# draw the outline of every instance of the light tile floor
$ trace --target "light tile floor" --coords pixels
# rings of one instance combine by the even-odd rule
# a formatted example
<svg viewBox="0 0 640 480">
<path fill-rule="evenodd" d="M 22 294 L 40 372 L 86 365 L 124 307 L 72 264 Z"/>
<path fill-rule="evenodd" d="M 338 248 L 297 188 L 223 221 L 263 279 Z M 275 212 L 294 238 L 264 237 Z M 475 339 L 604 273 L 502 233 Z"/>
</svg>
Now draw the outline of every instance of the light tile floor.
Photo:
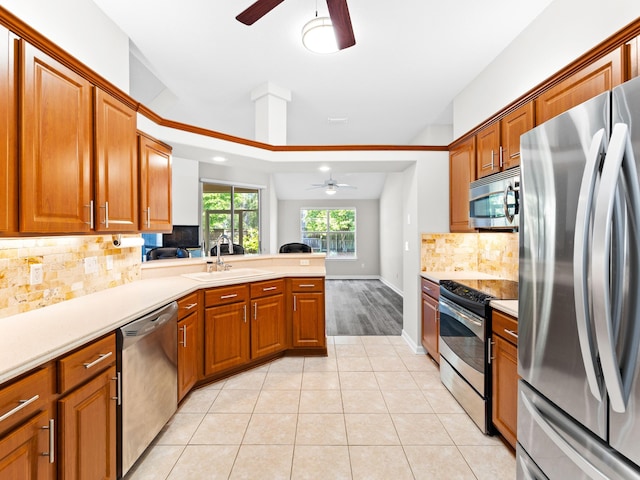
<svg viewBox="0 0 640 480">
<path fill-rule="evenodd" d="M 126 480 L 275 479 L 430 479 L 511 480 L 515 478 L 515 456 L 498 438 L 483 435 L 440 382 L 437 366 L 425 355 L 414 355 L 401 337 L 375 336 L 351 337 L 341 336 L 328 338 L 328 357 L 286 357 L 192 392 L 128 475 Z"/>
</svg>

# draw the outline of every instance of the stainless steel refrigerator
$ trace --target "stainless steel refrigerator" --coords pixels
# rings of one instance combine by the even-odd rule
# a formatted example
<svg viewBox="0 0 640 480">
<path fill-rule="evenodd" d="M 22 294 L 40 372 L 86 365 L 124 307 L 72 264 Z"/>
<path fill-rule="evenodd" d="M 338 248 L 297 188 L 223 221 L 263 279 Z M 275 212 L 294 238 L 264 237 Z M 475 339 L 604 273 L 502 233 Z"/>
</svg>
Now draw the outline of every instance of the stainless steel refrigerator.
<svg viewBox="0 0 640 480">
<path fill-rule="evenodd" d="M 640 78 L 628 82 L 564 113 L 533 129 L 521 137 L 521 159 L 519 317 L 518 368 L 519 373 L 517 470 L 519 479 L 640 479 L 640 311 L 640 191 L 638 174 L 640 157 Z"/>
</svg>

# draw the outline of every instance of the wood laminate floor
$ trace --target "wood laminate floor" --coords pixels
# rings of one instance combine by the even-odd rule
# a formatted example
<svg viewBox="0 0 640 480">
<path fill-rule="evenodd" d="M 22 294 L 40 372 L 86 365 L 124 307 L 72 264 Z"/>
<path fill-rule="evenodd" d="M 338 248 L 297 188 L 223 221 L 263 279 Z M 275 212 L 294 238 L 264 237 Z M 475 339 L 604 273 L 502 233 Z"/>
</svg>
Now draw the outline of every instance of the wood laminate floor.
<svg viewBox="0 0 640 480">
<path fill-rule="evenodd" d="M 325 280 L 326 296 L 326 306 L 325 317 L 328 336 L 351 335 L 401 335 L 403 318 L 403 312 L 402 297 L 378 280 Z"/>
</svg>

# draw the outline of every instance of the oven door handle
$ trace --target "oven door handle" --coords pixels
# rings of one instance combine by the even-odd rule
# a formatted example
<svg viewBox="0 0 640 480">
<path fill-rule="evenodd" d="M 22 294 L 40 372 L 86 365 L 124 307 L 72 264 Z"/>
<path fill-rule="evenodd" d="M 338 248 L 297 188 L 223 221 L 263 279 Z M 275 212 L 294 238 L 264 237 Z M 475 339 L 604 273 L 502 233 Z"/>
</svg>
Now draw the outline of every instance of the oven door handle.
<svg viewBox="0 0 640 480">
<path fill-rule="evenodd" d="M 439 309 L 441 316 L 444 308 L 444 311 L 450 310 L 452 315 L 451 316 L 457 319 L 472 329 L 472 326 L 476 328 L 482 328 L 484 323 L 482 318 L 458 306 L 449 300 L 441 296 L 439 302 L 440 302 Z"/>
</svg>

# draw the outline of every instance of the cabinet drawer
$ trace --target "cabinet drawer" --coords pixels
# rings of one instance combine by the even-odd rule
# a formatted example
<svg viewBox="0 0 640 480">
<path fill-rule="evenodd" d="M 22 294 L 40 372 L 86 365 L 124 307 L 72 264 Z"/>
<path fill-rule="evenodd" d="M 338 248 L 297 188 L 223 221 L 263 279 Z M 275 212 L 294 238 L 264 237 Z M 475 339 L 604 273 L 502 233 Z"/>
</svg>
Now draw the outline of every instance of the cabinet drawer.
<svg viewBox="0 0 640 480">
<path fill-rule="evenodd" d="M 246 284 L 210 289 L 205 292 L 205 306 L 209 307 L 247 301 L 248 297 L 248 289 Z"/>
<path fill-rule="evenodd" d="M 71 389 L 96 375 L 116 362 L 116 343 L 115 334 L 112 334 L 102 339 L 95 341 L 83 347 L 79 350 L 64 357 L 58 361 L 58 389 L 59 393 L 63 393 Z"/>
<path fill-rule="evenodd" d="M 426 294 L 435 299 L 435 300 L 439 300 L 439 284 L 436 283 L 422 277 L 421 282 L 421 289 L 422 293 Z"/>
<path fill-rule="evenodd" d="M 177 301 L 178 305 L 178 320 L 182 319 L 186 317 L 191 313 L 197 310 L 199 300 L 197 291 L 182 298 Z"/>
<path fill-rule="evenodd" d="M 33 372 L 27 376 L 8 385 L 0 389 L 0 435 L 17 424 L 35 413 L 46 408 L 53 390 L 53 375 L 54 371 L 50 364 L 45 367 Z"/>
<path fill-rule="evenodd" d="M 506 315 L 499 311 L 493 309 L 492 322 L 492 329 L 493 333 L 499 335 L 517 346 L 518 332 L 518 324 L 517 320 L 510 316 Z"/>
<path fill-rule="evenodd" d="M 250 284 L 251 298 L 257 298 L 279 294 L 284 293 L 284 280 L 279 279 L 260 282 Z"/>
<path fill-rule="evenodd" d="M 320 292 L 324 290 L 324 278 L 291 278 L 291 287 L 293 292 Z"/>
</svg>

